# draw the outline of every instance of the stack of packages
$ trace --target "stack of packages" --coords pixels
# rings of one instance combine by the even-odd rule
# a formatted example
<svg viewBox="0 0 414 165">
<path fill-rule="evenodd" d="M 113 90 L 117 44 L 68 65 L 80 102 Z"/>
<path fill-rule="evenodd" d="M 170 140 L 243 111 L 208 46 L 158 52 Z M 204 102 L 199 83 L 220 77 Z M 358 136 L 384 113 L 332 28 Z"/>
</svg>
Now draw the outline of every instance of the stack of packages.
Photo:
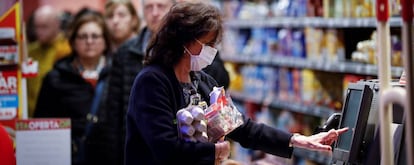
<svg viewBox="0 0 414 165">
<path fill-rule="evenodd" d="M 241 114 L 234 105 L 230 97 L 225 95 L 225 90 L 221 87 L 214 87 L 212 92 L 210 94 L 210 106 L 207 106 L 206 102 L 200 100 L 200 95 L 195 95 L 191 97 L 189 106 L 178 111 L 176 115 L 177 117 L 179 137 L 187 141 L 197 142 L 195 141 L 204 142 L 216 142 L 222 137 L 226 135 L 235 129 L 243 123 L 243 118 Z"/>
</svg>

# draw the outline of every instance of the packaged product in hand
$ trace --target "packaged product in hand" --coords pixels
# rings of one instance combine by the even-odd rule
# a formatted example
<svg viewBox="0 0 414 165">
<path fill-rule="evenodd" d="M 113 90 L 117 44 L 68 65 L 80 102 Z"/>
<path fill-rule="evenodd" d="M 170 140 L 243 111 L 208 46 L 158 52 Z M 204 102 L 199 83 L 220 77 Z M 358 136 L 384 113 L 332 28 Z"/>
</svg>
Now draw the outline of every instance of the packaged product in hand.
<svg viewBox="0 0 414 165">
<path fill-rule="evenodd" d="M 222 137 L 226 135 L 235 129 L 239 126 L 243 124 L 243 119 L 242 115 L 238 110 L 231 100 L 230 96 L 227 96 L 223 87 L 214 87 L 212 92 L 210 94 L 210 106 L 208 106 L 206 102 L 202 101 L 199 94 L 195 94 L 190 97 L 190 104 L 186 107 L 178 111 L 176 115 L 179 137 L 187 141 L 196 142 L 196 141 L 203 142 L 216 142 Z"/>
<path fill-rule="evenodd" d="M 207 108 L 207 104 L 205 101 L 201 101 L 200 96 L 199 94 L 195 94 L 191 96 L 190 97 L 190 104 L 186 107 L 182 109 L 179 110 L 176 115 L 179 137 L 187 141 L 191 141 L 193 142 L 197 141 L 204 142 L 208 142 L 207 131 L 207 122 L 205 118 L 205 109 Z"/>
<path fill-rule="evenodd" d="M 208 141 L 213 142 L 217 141 L 222 137 L 226 135 L 238 127 L 243 124 L 243 119 L 242 115 L 238 110 L 231 100 L 230 96 L 227 96 L 223 87 L 214 87 L 210 95 L 210 105 L 207 109 L 205 115 L 207 122 L 207 129 Z"/>
</svg>

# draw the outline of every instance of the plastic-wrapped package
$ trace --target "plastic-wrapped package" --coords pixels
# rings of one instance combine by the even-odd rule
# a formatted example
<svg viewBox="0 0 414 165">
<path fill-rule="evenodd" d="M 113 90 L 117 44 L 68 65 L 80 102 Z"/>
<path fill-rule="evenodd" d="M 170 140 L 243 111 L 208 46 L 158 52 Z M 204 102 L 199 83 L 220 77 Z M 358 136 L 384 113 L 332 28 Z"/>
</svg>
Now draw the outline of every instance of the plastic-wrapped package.
<svg viewBox="0 0 414 165">
<path fill-rule="evenodd" d="M 216 142 L 222 137 L 229 133 L 239 126 L 243 124 L 243 119 L 241 114 L 238 110 L 234 105 L 230 97 L 225 95 L 224 87 L 214 87 L 212 92 L 210 94 L 210 106 L 208 107 L 206 101 L 200 101 L 200 96 L 197 94 L 191 96 L 190 103 L 187 107 L 179 110 L 176 115 L 179 137 L 186 141 L 197 142 L 195 141 L 204 142 Z"/>
<path fill-rule="evenodd" d="M 195 132 L 195 130 L 193 126 L 191 125 L 182 125 L 180 128 L 180 132 L 184 135 L 189 136 L 193 136 Z"/>
<path fill-rule="evenodd" d="M 187 125 L 191 125 L 191 123 L 192 123 L 194 119 L 191 113 L 188 111 L 184 109 L 180 110 L 177 113 L 177 118 L 179 121 L 180 122 Z"/>
<path fill-rule="evenodd" d="M 208 141 L 215 142 L 238 127 L 243 124 L 243 119 L 242 115 L 234 105 L 230 97 L 225 95 L 225 91 L 223 87 L 214 87 L 213 91 L 210 94 L 210 105 L 206 111 L 205 117 L 207 121 L 207 129 Z"/>
<path fill-rule="evenodd" d="M 208 141 L 203 139 L 209 139 L 206 137 L 202 137 L 203 133 L 207 136 L 207 125 L 205 120 L 204 111 L 200 106 L 196 105 L 193 105 L 189 104 L 191 105 L 178 111 L 176 115 L 177 119 L 177 124 L 180 138 L 185 140 L 194 142 L 197 141 L 207 142 Z"/>
<path fill-rule="evenodd" d="M 207 103 L 204 101 L 200 101 L 200 96 L 199 94 L 195 94 L 190 97 L 190 102 L 189 106 L 179 110 L 176 114 L 177 124 L 179 136 L 180 138 L 185 140 L 186 141 L 196 142 L 197 141 L 204 142 L 208 142 L 207 131 L 207 126 L 205 116 L 205 110 L 207 107 Z"/>
<path fill-rule="evenodd" d="M 205 120 L 201 120 L 199 121 L 195 121 L 193 124 L 193 125 L 195 129 L 196 130 L 200 132 L 207 132 L 207 124 Z"/>
</svg>

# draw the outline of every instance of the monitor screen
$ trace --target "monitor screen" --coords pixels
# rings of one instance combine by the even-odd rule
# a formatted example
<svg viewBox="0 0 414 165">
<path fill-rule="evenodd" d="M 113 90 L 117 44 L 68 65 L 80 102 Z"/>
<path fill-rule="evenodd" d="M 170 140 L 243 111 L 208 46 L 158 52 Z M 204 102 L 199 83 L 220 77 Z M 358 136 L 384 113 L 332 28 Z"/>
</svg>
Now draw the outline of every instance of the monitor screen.
<svg viewBox="0 0 414 165">
<path fill-rule="evenodd" d="M 339 126 L 341 128 L 349 127 L 348 131 L 339 136 L 337 143 L 336 143 L 333 155 L 334 160 L 339 160 L 345 162 L 354 163 L 358 163 L 358 154 L 360 153 L 360 149 L 364 136 L 366 126 L 369 114 L 371 104 L 373 92 L 368 85 L 362 84 L 350 83 L 348 87 L 347 93 L 342 111 L 341 120 Z"/>
<path fill-rule="evenodd" d="M 340 148 L 346 150 L 350 150 L 350 149 L 352 142 L 352 136 L 353 132 L 352 129 L 355 128 L 356 123 L 355 119 L 357 119 L 358 115 L 358 111 L 360 104 L 362 100 L 362 91 L 360 90 L 350 90 L 348 103 L 346 107 L 346 117 L 342 119 L 341 128 L 346 127 L 350 128 L 350 131 L 345 132 L 338 141 L 338 145 L 337 148 Z"/>
</svg>

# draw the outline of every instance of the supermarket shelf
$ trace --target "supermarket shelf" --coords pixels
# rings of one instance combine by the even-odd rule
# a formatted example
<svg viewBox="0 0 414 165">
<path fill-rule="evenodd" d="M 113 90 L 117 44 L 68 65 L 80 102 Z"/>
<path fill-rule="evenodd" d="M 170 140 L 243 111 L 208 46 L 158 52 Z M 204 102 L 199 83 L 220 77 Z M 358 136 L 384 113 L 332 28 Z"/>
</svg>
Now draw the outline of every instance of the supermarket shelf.
<svg viewBox="0 0 414 165">
<path fill-rule="evenodd" d="M 272 99 L 272 101 L 270 105 L 271 107 L 282 108 L 295 112 L 304 113 L 304 114 L 327 118 L 335 111 L 324 107 L 304 105 L 297 103 L 289 102 L 278 100 Z M 305 159 L 311 160 L 321 164 L 330 164 L 332 157 L 328 152 L 314 151 L 304 149 L 300 148 L 295 148 L 293 154 L 296 156 L 301 157 Z M 255 103 L 262 104 L 265 100 L 254 96 L 249 96 L 240 92 L 230 91 L 230 94 L 233 100 L 246 101 L 250 101 Z"/>
<path fill-rule="evenodd" d="M 296 156 L 306 159 L 314 161 L 321 164 L 325 164 L 327 165 L 331 163 L 332 159 L 332 155 L 330 152 L 316 151 L 312 151 L 301 148 L 294 148 L 293 154 Z"/>
<path fill-rule="evenodd" d="M 285 101 L 276 99 L 272 99 L 270 102 L 270 106 L 275 108 L 284 109 L 291 111 L 314 116 L 318 117 L 327 118 L 332 114 L 336 111 L 335 110 L 325 107 L 313 105 L 306 105 L 301 103 Z M 241 92 L 230 91 L 230 96 L 231 94 L 232 99 L 242 101 L 248 101 L 256 103 L 261 104 L 265 102 L 265 98 L 259 98 L 256 96 L 250 96 Z"/>
<path fill-rule="evenodd" d="M 275 18 L 251 19 L 236 19 L 226 20 L 224 25 L 227 27 L 236 28 L 241 28 L 262 27 L 320 27 L 343 28 L 375 28 L 377 24 L 376 18 L 333 18 L 311 17 L 279 17 Z M 391 17 L 389 20 L 390 27 L 401 27 L 402 22 L 400 17 Z"/>
<path fill-rule="evenodd" d="M 258 64 L 279 66 L 286 67 L 300 68 L 317 70 L 329 72 L 349 73 L 363 75 L 367 75 L 378 76 L 378 68 L 376 65 L 359 63 L 355 62 L 345 62 L 347 61 L 339 62 L 328 62 L 321 60 L 310 60 L 301 58 L 289 57 L 284 56 L 282 57 L 268 56 L 270 55 L 264 56 L 251 56 L 243 55 L 238 57 L 233 56 L 231 57 L 222 56 L 222 59 L 225 61 L 240 63 L 251 63 Z M 393 77 L 400 77 L 403 71 L 403 67 L 391 67 L 391 73 Z"/>
</svg>

